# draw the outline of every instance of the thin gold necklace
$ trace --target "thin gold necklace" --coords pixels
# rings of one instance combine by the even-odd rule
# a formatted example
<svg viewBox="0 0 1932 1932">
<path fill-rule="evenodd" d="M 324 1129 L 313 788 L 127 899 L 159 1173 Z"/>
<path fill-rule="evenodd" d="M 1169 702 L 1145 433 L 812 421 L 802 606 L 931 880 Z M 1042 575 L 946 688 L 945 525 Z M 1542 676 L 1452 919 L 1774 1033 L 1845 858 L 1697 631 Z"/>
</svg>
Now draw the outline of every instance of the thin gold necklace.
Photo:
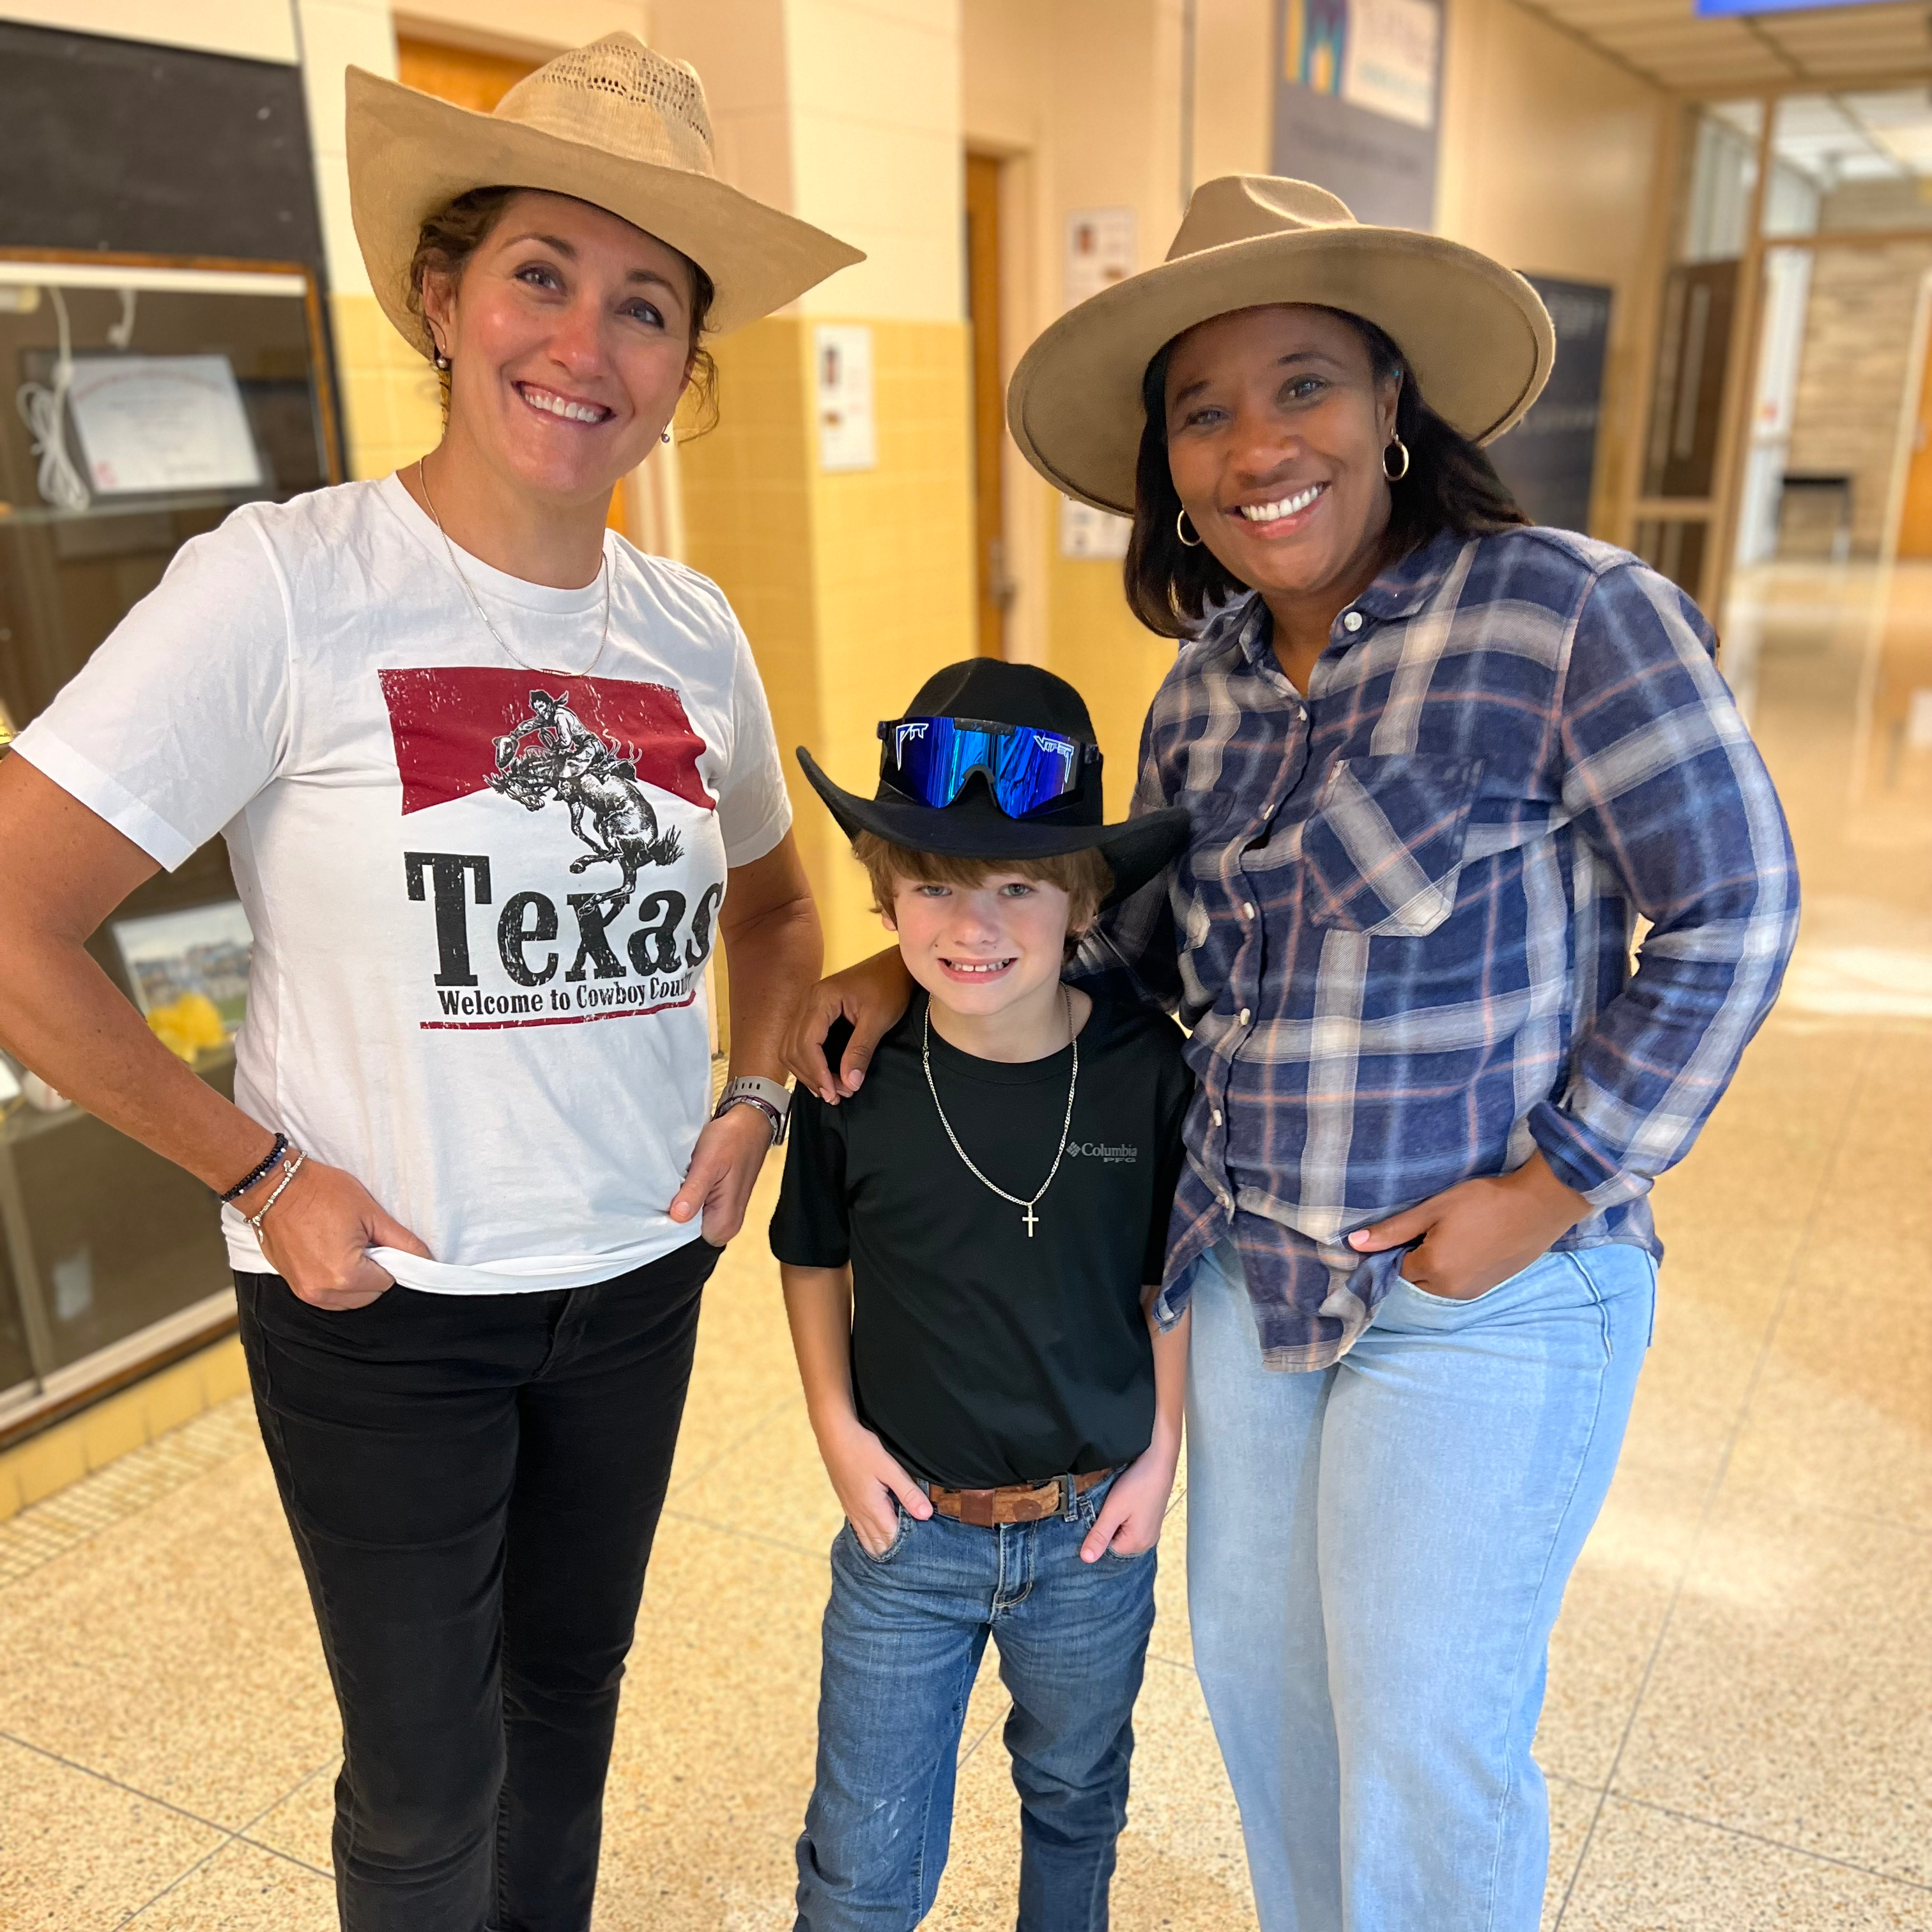
<svg viewBox="0 0 1932 1932">
<path fill-rule="evenodd" d="M 604 586 L 604 620 L 599 644 L 589 664 L 577 673 L 531 664 L 513 650 L 490 620 L 467 576 L 458 561 L 454 548 L 434 503 L 427 477 L 426 460 L 418 458 L 416 466 L 425 504 L 443 542 L 451 567 L 463 585 L 477 616 L 501 650 L 521 668 L 534 674 L 564 678 L 588 676 L 601 660 L 608 643 L 611 605 L 610 571 L 608 547 L 603 550 L 602 569 Z"/>
<path fill-rule="evenodd" d="M 1002 1189 L 986 1176 L 966 1153 L 944 1112 L 934 1078 L 930 1051 L 932 1034 L 929 999 L 922 1017 L 922 1059 L 926 1078 L 943 1127 L 956 1153 L 970 1172 L 993 1193 L 1023 1209 L 1028 1238 L 1033 1238 L 1039 1218 L 1035 1210 L 1056 1177 L 1066 1151 L 1075 1104 L 1079 1065 L 1077 1032 L 1074 1029 L 1070 994 L 1062 988 L 1072 1057 L 1067 1103 L 1058 1148 L 1048 1177 L 1031 1199 L 1024 1199 Z"/>
</svg>

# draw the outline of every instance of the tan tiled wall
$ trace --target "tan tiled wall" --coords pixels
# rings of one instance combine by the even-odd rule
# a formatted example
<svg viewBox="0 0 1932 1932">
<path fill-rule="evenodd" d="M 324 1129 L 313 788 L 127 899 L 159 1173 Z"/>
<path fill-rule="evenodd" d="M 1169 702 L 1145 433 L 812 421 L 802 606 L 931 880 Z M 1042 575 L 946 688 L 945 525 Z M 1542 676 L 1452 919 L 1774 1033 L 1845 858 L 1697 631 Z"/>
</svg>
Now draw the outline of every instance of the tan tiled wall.
<svg viewBox="0 0 1932 1932">
<path fill-rule="evenodd" d="M 1849 474 L 1852 478 L 1852 552 L 1863 556 L 1876 556 L 1884 542 L 1902 410 L 1910 406 L 1906 380 L 1922 278 L 1932 272 L 1932 248 L 1922 243 L 1898 243 L 1817 250 L 1812 274 L 1787 468 L 1792 472 Z"/>
<path fill-rule="evenodd" d="M 145 1378 L 0 1454 L 0 1520 L 4 1520 L 248 1389 L 247 1375 L 239 1340 L 231 1336 Z"/>
<path fill-rule="evenodd" d="M 880 943 L 862 878 L 791 755 L 806 743 L 841 782 L 869 794 L 877 772 L 876 721 L 898 711 L 931 671 L 974 652 L 967 345 L 963 323 L 880 320 L 872 322 L 878 464 L 870 471 L 824 475 L 818 468 L 810 320 L 786 316 L 764 320 L 719 343 L 721 422 L 680 452 L 688 561 L 720 584 L 744 625 L 766 684 L 797 817 L 800 842 L 826 926 L 828 962 L 847 963 Z"/>
<path fill-rule="evenodd" d="M 1125 601 L 1119 560 L 1063 558 L 1058 552 L 1059 499 L 1055 496 L 1047 504 L 1048 668 L 1074 684 L 1087 702 L 1103 756 L 1106 803 L 1110 820 L 1125 817 L 1135 782 L 1140 734 L 1149 706 L 1174 656 L 1177 644 L 1145 630 L 1131 614 Z"/>
<path fill-rule="evenodd" d="M 442 431 L 437 386 L 428 364 L 401 338 L 370 295 L 337 294 L 331 298 L 330 314 L 334 333 L 348 473 L 352 478 L 380 477 L 411 462 L 436 445 Z"/>
</svg>

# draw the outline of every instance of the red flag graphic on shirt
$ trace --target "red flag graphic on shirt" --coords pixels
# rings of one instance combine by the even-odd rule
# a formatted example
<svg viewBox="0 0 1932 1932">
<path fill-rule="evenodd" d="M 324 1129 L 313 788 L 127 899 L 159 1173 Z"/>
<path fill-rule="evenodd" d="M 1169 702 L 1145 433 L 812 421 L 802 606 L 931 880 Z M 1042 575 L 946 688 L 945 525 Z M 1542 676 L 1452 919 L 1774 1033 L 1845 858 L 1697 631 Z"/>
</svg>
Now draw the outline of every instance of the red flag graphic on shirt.
<svg viewBox="0 0 1932 1932">
<path fill-rule="evenodd" d="M 401 777 L 404 815 L 479 791 L 520 754 L 569 750 L 578 734 L 587 734 L 644 782 L 709 811 L 716 805 L 700 778 L 697 761 L 705 745 L 692 727 L 677 692 L 668 686 L 622 680 L 560 676 L 536 670 L 462 667 L 386 670 L 379 673 Z"/>
</svg>

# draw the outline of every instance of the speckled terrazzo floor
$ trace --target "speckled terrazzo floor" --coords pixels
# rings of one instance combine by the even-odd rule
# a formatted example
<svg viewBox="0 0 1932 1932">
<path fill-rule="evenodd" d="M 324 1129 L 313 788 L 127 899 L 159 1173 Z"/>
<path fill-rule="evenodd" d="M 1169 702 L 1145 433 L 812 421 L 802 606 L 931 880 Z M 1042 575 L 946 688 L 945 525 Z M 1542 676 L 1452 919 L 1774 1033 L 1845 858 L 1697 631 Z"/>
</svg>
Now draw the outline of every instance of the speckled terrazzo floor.
<svg viewBox="0 0 1932 1932">
<path fill-rule="evenodd" d="M 1798 828 L 1810 900 L 1805 944 L 1788 994 L 1696 1154 L 1659 1191 L 1670 1258 L 1657 1331 L 1622 1471 L 1558 1625 L 1540 1750 L 1552 1784 L 1554 1844 L 1546 1925 L 1580 1932 L 1802 1932 L 1932 1922 L 1932 750 L 1910 744 L 1900 693 L 1932 684 L 1932 571 L 1903 573 L 1884 598 L 1858 574 L 1790 572 L 1756 582 L 1730 613 L 1726 669 L 1745 692 Z M 324 1932 L 335 1922 L 326 1869 L 334 1717 L 299 1579 L 246 1405 L 232 1404 L 0 1528 L 0 1926 L 9 1932 Z M 610 1786 L 599 1932 L 780 1932 L 788 1924 L 790 1849 L 810 1777 L 818 1615 L 836 1510 L 818 1470 L 792 1375 L 774 1271 L 752 1237 L 726 1258 L 706 1306 L 697 1378 L 626 1698 Z M 1114 1917 L 1124 1931 L 1237 1932 L 1252 1922 L 1234 1812 L 1191 1667 L 1181 1576 L 1184 1495 L 1172 1518 Z M 953 1860 L 931 1924 L 984 1932 L 1012 1924 L 1017 1822 L 998 1732 L 1004 1698 L 989 1674 L 976 1694 L 965 1742 Z"/>
</svg>

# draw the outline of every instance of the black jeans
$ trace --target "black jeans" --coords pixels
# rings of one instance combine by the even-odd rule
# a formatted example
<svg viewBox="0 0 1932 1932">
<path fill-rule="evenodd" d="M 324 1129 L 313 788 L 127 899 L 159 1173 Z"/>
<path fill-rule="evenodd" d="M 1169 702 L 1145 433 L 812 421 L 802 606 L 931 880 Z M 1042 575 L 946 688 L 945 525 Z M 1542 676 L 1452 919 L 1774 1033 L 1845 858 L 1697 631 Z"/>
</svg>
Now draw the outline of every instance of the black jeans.
<svg viewBox="0 0 1932 1932">
<path fill-rule="evenodd" d="M 688 1382 L 701 1291 L 721 1252 L 698 1240 L 657 1263 L 586 1288 L 458 1298 L 394 1288 L 364 1310 L 328 1313 L 300 1301 L 279 1276 L 238 1273 L 241 1330 L 264 1438 L 310 1592 L 344 1725 L 345 1764 L 338 1784 L 334 1855 L 344 1932 L 586 1932 L 600 1848 L 602 1797 L 622 1676 Z"/>
</svg>

